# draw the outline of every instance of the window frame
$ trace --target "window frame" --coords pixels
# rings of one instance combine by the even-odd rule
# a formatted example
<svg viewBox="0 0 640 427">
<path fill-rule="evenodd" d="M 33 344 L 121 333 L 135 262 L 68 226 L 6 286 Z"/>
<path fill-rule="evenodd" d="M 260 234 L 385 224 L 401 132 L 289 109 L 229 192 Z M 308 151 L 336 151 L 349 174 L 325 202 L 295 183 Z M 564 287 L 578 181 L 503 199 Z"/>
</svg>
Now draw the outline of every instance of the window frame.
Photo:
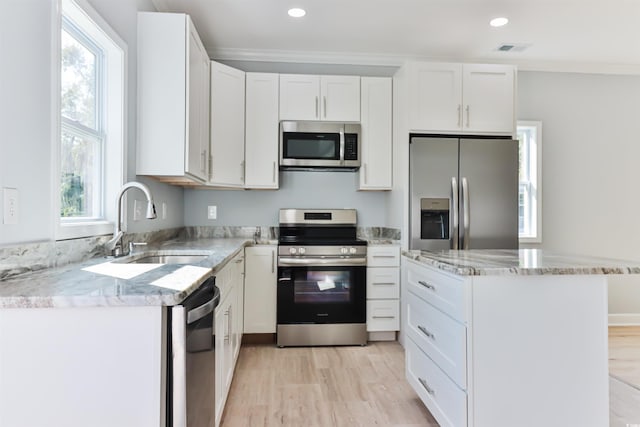
<svg viewBox="0 0 640 427">
<path fill-rule="evenodd" d="M 60 240 L 111 234 L 117 217 L 115 198 L 126 177 L 127 127 L 126 121 L 128 92 L 126 75 L 128 51 L 127 45 L 100 15 L 89 4 L 86 0 L 56 0 L 53 16 L 52 59 L 52 140 L 53 147 L 52 164 L 52 198 L 55 239 Z M 63 28 L 63 20 L 70 22 L 69 26 L 82 35 L 81 43 L 87 40 L 104 52 L 98 78 L 102 83 L 96 89 L 96 98 L 102 95 L 101 100 L 96 100 L 96 108 L 102 109 L 102 115 L 97 114 L 96 123 L 97 135 L 102 135 L 101 184 L 100 217 L 83 217 L 73 218 L 61 217 L 61 187 L 61 145 L 62 129 L 71 130 L 81 136 L 96 137 L 94 130 L 85 126 L 62 117 L 61 106 L 61 32 Z"/>
<path fill-rule="evenodd" d="M 533 233 L 524 234 L 519 232 L 519 243 L 542 243 L 542 142 L 542 122 L 529 120 L 517 120 L 517 134 L 519 140 L 520 128 L 524 127 L 533 129 L 535 133 L 535 147 L 530 147 L 527 153 L 520 153 L 527 156 L 526 164 L 530 168 L 527 172 L 528 179 L 526 183 L 521 182 L 519 172 L 519 185 L 518 200 L 520 201 L 521 188 L 526 184 L 527 188 L 530 209 L 529 215 L 534 218 L 531 221 L 535 228 Z M 532 154 L 536 157 L 532 160 L 535 164 L 532 170 L 531 159 Z M 519 207 L 521 202 L 518 202 Z"/>
</svg>

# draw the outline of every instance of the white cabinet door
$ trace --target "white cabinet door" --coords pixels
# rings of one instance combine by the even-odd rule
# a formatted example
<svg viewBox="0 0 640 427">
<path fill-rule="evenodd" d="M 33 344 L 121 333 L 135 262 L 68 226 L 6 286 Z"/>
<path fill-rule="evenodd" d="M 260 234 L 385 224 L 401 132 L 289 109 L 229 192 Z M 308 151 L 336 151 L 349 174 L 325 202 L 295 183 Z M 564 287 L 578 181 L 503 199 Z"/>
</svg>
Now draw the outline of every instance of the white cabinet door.
<svg viewBox="0 0 640 427">
<path fill-rule="evenodd" d="M 356 76 L 320 76 L 321 106 L 321 120 L 331 121 L 360 122 L 360 77 Z"/>
<path fill-rule="evenodd" d="M 277 300 L 276 259 L 276 246 L 257 246 L 245 248 L 246 260 L 244 323 L 244 333 L 276 333 L 276 304 Z"/>
<path fill-rule="evenodd" d="M 361 77 L 361 84 L 361 167 L 359 172 L 360 184 L 360 190 L 390 190 L 392 186 L 392 79 L 384 77 Z"/>
<path fill-rule="evenodd" d="M 215 399 L 216 427 L 219 426 L 226 401 L 226 397 L 225 382 L 228 362 L 227 357 L 228 352 L 224 349 L 229 346 L 228 335 L 228 299 L 225 299 L 219 304 L 214 313 L 215 331 L 215 345 L 216 349 L 215 356 Z"/>
<path fill-rule="evenodd" d="M 270 73 L 246 73 L 246 88 L 245 151 L 245 168 L 246 172 L 245 188 L 268 189 L 277 189 L 279 185 L 278 160 L 279 137 L 278 124 L 279 74 Z"/>
<path fill-rule="evenodd" d="M 164 181 L 180 183 L 204 183 L 207 179 L 207 152 L 209 145 L 208 129 L 209 115 L 208 76 L 209 58 L 188 15 L 175 13 L 140 12 L 138 16 L 138 116 L 137 123 L 138 129 L 136 174 L 156 177 Z"/>
<path fill-rule="evenodd" d="M 320 80 L 319 76 L 313 75 L 280 74 L 280 120 L 320 120 Z"/>
<path fill-rule="evenodd" d="M 244 160 L 245 72 L 216 62 L 211 62 L 211 156 L 210 185 L 230 187 L 242 187 L 244 183 Z"/>
<path fill-rule="evenodd" d="M 188 19 L 188 77 L 187 81 L 188 91 L 188 134 L 186 146 L 186 158 L 185 171 L 204 180 L 208 178 L 209 130 L 208 120 L 209 66 L 209 58 L 190 19 Z"/>
<path fill-rule="evenodd" d="M 463 71 L 464 131 L 491 132 L 513 132 L 515 128 L 515 71 L 511 65 L 464 64 Z"/>
<path fill-rule="evenodd" d="M 244 295 L 245 259 L 244 254 L 241 253 L 234 258 L 232 284 L 234 291 L 234 299 L 232 302 L 233 308 L 232 341 L 232 346 L 233 364 L 232 371 L 234 371 L 236 361 L 240 350 L 244 326 Z"/>
<path fill-rule="evenodd" d="M 446 131 L 458 131 L 462 129 L 462 65 L 446 63 L 412 63 L 409 67 L 410 96 L 409 101 L 409 126 L 411 130 L 422 130 L 448 132 Z"/>
<path fill-rule="evenodd" d="M 343 122 L 360 122 L 360 76 L 327 76 L 280 74 L 280 120 L 321 120 Z"/>
</svg>

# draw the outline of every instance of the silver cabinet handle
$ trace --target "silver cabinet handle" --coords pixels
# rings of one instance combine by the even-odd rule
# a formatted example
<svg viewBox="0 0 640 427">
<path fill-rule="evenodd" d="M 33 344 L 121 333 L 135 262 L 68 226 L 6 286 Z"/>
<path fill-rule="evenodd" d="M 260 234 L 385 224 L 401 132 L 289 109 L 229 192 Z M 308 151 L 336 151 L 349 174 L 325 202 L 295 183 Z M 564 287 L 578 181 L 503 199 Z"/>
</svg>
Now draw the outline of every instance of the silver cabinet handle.
<svg viewBox="0 0 640 427">
<path fill-rule="evenodd" d="M 244 184 L 245 178 L 245 169 L 244 164 L 245 166 L 245 161 L 243 161 L 240 163 L 241 171 L 241 182 L 243 182 Z"/>
<path fill-rule="evenodd" d="M 272 170 L 272 181 L 275 185 L 276 179 L 276 163 L 274 160 Z"/>
<path fill-rule="evenodd" d="M 207 150 L 202 150 L 201 155 L 200 162 L 200 166 L 201 172 L 205 173 L 206 175 L 207 171 L 207 170 L 206 151 Z"/>
<path fill-rule="evenodd" d="M 315 117 L 318 118 L 319 118 L 319 98 L 317 95 L 315 98 Z"/>
<path fill-rule="evenodd" d="M 452 222 L 451 226 L 452 230 L 451 245 L 451 249 L 457 250 L 459 246 L 459 240 L 458 205 L 458 186 L 457 182 L 456 177 L 451 177 L 451 188 L 452 210 Z"/>
<path fill-rule="evenodd" d="M 275 271 L 275 250 L 272 250 L 271 253 L 271 268 L 273 274 Z"/>
<path fill-rule="evenodd" d="M 213 156 L 211 153 L 209 156 L 208 171 L 208 175 L 210 180 L 212 180 L 213 176 Z"/>
<path fill-rule="evenodd" d="M 373 258 L 396 258 L 396 256 L 394 255 L 372 255 Z"/>
<path fill-rule="evenodd" d="M 364 183 L 366 184 L 368 183 L 367 166 L 366 168 L 367 164 L 365 163 L 363 163 L 362 166 L 364 170 Z"/>
<path fill-rule="evenodd" d="M 433 291 L 437 290 L 436 289 L 435 286 L 423 281 L 418 281 L 418 283 L 424 287 Z"/>
<path fill-rule="evenodd" d="M 418 377 L 418 379 L 421 384 L 430 395 L 435 395 L 435 390 L 432 388 L 427 384 L 426 380 Z"/>
<path fill-rule="evenodd" d="M 396 317 L 394 316 L 372 316 L 372 318 L 377 319 L 392 319 Z"/>
<path fill-rule="evenodd" d="M 468 129 L 470 126 L 470 106 L 468 105 L 466 105 L 466 109 L 465 107 L 467 119 L 466 126 Z"/>
<path fill-rule="evenodd" d="M 397 283 L 391 282 L 373 282 L 372 284 L 373 286 L 384 285 L 388 286 L 390 285 L 394 285 Z"/>
<path fill-rule="evenodd" d="M 429 331 L 423 326 L 422 325 L 418 325 L 417 328 L 425 335 L 429 338 L 433 340 L 435 340 L 435 335 Z"/>
<path fill-rule="evenodd" d="M 462 185 L 463 207 L 463 245 L 462 249 L 469 249 L 470 229 L 470 214 L 469 191 L 468 180 L 464 177 L 462 177 Z"/>
<path fill-rule="evenodd" d="M 461 104 L 458 104 L 457 111 L 457 126 L 458 128 L 462 126 L 461 122 L 462 120 L 462 108 Z"/>
<path fill-rule="evenodd" d="M 326 96 L 323 96 L 323 100 L 324 116 L 325 120 L 327 117 L 327 101 Z"/>
</svg>

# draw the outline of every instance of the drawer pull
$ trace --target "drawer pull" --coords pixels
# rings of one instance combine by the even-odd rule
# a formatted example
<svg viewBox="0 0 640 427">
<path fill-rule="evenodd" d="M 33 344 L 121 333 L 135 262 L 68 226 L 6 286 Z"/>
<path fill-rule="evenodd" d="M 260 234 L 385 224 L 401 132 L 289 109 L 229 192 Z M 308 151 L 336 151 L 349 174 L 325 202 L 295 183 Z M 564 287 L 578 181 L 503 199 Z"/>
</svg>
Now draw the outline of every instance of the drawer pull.
<svg viewBox="0 0 640 427">
<path fill-rule="evenodd" d="M 396 255 L 372 255 L 373 258 L 396 258 Z"/>
<path fill-rule="evenodd" d="M 373 282 L 372 285 L 394 285 L 397 283 L 393 282 Z"/>
<path fill-rule="evenodd" d="M 435 340 L 435 335 L 426 329 L 424 326 L 418 325 L 418 329 L 425 335 L 433 340 Z"/>
<path fill-rule="evenodd" d="M 372 318 L 377 319 L 392 319 L 396 317 L 394 316 L 374 316 L 376 315 L 372 316 Z"/>
<path fill-rule="evenodd" d="M 437 290 L 436 289 L 435 286 L 423 281 L 418 281 L 419 284 L 433 291 Z"/>
<path fill-rule="evenodd" d="M 435 390 L 428 385 L 426 381 L 426 380 L 423 379 L 418 377 L 418 379 L 422 386 L 424 387 L 428 394 L 433 395 L 435 395 Z"/>
</svg>

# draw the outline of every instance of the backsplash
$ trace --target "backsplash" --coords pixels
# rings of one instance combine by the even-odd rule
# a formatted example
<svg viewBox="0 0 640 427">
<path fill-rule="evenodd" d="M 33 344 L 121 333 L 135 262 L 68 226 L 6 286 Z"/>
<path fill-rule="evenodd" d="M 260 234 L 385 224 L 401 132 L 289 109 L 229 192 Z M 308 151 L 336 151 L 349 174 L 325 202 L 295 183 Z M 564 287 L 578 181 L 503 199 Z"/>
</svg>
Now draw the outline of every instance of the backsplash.
<svg viewBox="0 0 640 427">
<path fill-rule="evenodd" d="M 106 255 L 104 244 L 112 237 L 110 235 L 58 241 L 50 241 L 22 244 L 14 246 L 0 247 L 0 280 L 21 274 L 48 268 L 58 267 L 72 263 L 81 262 L 94 257 Z M 124 234 L 122 242 L 125 247 L 131 242 L 145 242 L 151 244 L 176 239 L 233 238 L 244 238 L 253 239 L 257 237 L 258 243 L 267 244 L 276 244 L 278 237 L 278 227 L 272 226 L 249 227 L 239 226 L 190 226 L 149 232 Z M 386 227 L 357 227 L 357 237 L 373 242 L 383 242 L 396 241 L 400 239 L 400 230 Z M 260 234 L 255 234 L 258 229 Z"/>
</svg>

